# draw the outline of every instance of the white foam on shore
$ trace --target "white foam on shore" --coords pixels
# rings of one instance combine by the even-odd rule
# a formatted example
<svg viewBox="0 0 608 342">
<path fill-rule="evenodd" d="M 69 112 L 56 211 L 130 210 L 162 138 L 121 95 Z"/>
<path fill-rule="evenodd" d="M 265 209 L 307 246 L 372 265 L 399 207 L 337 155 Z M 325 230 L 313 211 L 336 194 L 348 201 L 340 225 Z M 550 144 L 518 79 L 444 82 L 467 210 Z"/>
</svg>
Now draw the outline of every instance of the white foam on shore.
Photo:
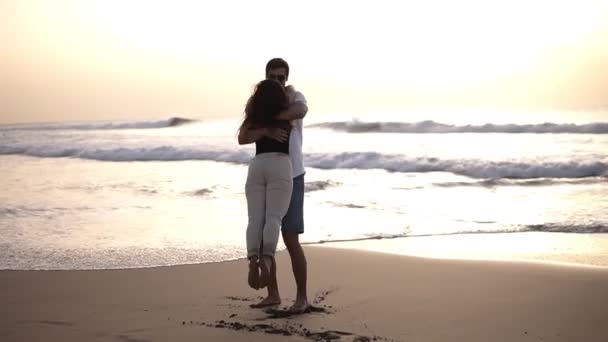
<svg viewBox="0 0 608 342">
<path fill-rule="evenodd" d="M 319 246 L 334 248 L 343 248 L 438 259 L 476 260 L 495 261 L 544 263 L 565 266 L 585 267 L 608 270 L 608 234 L 579 234 L 536 232 L 524 232 L 520 233 L 490 234 L 460 234 L 437 236 L 430 236 L 408 237 L 393 239 L 370 240 L 320 244 Z"/>
</svg>

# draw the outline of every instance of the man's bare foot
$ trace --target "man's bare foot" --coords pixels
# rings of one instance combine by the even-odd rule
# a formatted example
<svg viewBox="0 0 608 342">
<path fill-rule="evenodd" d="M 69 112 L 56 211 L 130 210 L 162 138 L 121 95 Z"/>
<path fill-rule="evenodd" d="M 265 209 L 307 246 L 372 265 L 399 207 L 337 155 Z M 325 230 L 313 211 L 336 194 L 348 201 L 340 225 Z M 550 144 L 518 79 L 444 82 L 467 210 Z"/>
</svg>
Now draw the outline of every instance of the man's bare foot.
<svg viewBox="0 0 608 342">
<path fill-rule="evenodd" d="M 265 299 L 258 303 L 249 305 L 252 308 L 262 308 L 266 307 L 275 306 L 281 304 L 281 299 L 278 297 L 271 297 L 269 296 L 265 298 Z"/>
<path fill-rule="evenodd" d="M 252 258 L 251 260 L 250 258 L 248 277 L 248 283 L 250 287 L 256 290 L 260 289 L 260 277 L 258 263 L 257 258 Z"/>
<path fill-rule="evenodd" d="M 307 312 L 310 308 L 310 305 L 306 299 L 302 299 L 304 300 L 296 300 L 296 302 L 287 310 L 290 312 L 299 314 Z"/>
<path fill-rule="evenodd" d="M 271 275 L 270 277 L 270 272 L 272 265 L 273 261 L 274 263 L 273 257 L 269 256 L 262 256 L 262 257 L 259 263 L 260 274 L 259 283 L 259 288 L 265 288 L 268 284 L 270 281 Z"/>
</svg>

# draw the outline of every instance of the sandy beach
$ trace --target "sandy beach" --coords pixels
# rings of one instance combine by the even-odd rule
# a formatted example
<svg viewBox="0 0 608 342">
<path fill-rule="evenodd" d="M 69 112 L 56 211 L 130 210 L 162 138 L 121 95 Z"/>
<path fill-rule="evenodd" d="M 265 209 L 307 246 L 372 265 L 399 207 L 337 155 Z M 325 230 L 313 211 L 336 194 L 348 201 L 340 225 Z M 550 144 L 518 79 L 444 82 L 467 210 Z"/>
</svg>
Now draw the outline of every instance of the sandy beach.
<svg viewBox="0 0 608 342">
<path fill-rule="evenodd" d="M 390 341 L 607 341 L 608 329 L 604 319 L 608 316 L 608 269 L 520 262 L 439 260 L 326 247 L 306 246 L 310 272 L 309 290 L 314 312 L 296 316 L 286 315 L 285 308 L 290 305 L 295 293 L 288 256 L 284 251 L 278 254 L 279 280 L 283 302 L 279 307 L 263 310 L 248 307 L 266 293 L 246 287 L 246 260 L 217 263 L 138 269 L 91 271 L 0 271 L 0 341 L 290 341 L 323 340 L 362 341 L 375 340 Z"/>
<path fill-rule="evenodd" d="M 5 43 L 0 56 L 0 342 L 204 342 L 208 341 L 469 342 L 608 342 L 608 1 L 305 1 L 88 1 L 0 0 L 0 36 Z M 263 279 L 251 274 L 247 255 L 276 253 L 278 276 L 269 278 L 265 261 Z M 260 308 L 267 303 L 276 303 L 275 279 L 278 283 L 281 303 Z M 309 307 L 302 293 L 305 275 Z M 272 291 L 250 288 L 269 283 Z M 305 270 L 300 245 L 308 262 Z"/>
</svg>

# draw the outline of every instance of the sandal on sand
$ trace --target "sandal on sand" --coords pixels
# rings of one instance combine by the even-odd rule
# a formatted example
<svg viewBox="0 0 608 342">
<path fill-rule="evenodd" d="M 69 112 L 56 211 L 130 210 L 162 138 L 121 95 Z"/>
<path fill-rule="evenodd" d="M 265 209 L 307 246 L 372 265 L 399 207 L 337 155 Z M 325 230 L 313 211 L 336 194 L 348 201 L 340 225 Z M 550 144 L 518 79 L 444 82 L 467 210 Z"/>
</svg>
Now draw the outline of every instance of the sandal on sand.
<svg viewBox="0 0 608 342">
<path fill-rule="evenodd" d="M 249 267 L 248 278 L 248 283 L 250 287 L 256 290 L 260 289 L 260 277 L 258 263 L 257 261 L 250 261 Z"/>
<path fill-rule="evenodd" d="M 259 288 L 265 288 L 268 284 L 270 281 L 270 269 L 272 265 L 273 262 L 272 257 L 268 256 L 262 256 L 262 257 L 259 263 L 260 275 L 259 284 Z"/>
</svg>

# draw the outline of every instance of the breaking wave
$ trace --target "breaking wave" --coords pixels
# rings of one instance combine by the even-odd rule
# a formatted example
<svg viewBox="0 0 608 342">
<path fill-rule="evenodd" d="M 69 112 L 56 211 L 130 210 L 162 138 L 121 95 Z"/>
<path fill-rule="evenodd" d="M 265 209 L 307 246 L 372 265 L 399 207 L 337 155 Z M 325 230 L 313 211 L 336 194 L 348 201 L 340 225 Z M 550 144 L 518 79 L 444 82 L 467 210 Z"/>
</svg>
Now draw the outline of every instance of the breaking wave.
<svg viewBox="0 0 608 342">
<path fill-rule="evenodd" d="M 101 122 L 77 123 L 55 123 L 33 124 L 28 124 L 8 125 L 0 126 L 0 130 L 110 130 L 133 129 L 150 129 L 180 126 L 198 121 L 193 119 L 178 117 L 172 117 L 164 120 L 148 121 L 133 121 Z"/>
<path fill-rule="evenodd" d="M 463 125 L 462 126 L 445 124 L 429 120 L 414 123 L 392 122 L 365 122 L 354 120 L 356 121 L 332 122 L 314 124 L 306 127 L 324 128 L 351 133 L 567 133 L 590 134 L 608 134 L 608 123 L 592 123 L 579 125 L 573 124 L 544 123 L 538 124 L 505 124 Z"/>
<path fill-rule="evenodd" d="M 358 170 L 383 169 L 392 172 L 447 172 L 479 179 L 503 179 L 569 178 L 600 177 L 608 176 L 608 162 L 593 160 L 565 161 L 530 160 L 520 161 L 491 161 L 476 159 L 445 159 L 426 157 L 411 157 L 373 152 L 349 152 L 345 153 L 317 153 L 305 154 L 306 166 L 321 169 L 354 169 Z M 87 146 L 61 146 L 50 144 L 42 145 L 10 144 L 0 146 L 0 154 L 17 154 L 38 157 L 58 158 L 63 157 L 119 162 L 128 161 L 167 161 L 200 160 L 245 164 L 251 160 L 251 151 L 243 149 L 231 150 L 222 149 L 215 146 L 177 147 L 173 146 L 100 148 Z M 322 187 L 333 184 L 318 184 Z"/>
</svg>

